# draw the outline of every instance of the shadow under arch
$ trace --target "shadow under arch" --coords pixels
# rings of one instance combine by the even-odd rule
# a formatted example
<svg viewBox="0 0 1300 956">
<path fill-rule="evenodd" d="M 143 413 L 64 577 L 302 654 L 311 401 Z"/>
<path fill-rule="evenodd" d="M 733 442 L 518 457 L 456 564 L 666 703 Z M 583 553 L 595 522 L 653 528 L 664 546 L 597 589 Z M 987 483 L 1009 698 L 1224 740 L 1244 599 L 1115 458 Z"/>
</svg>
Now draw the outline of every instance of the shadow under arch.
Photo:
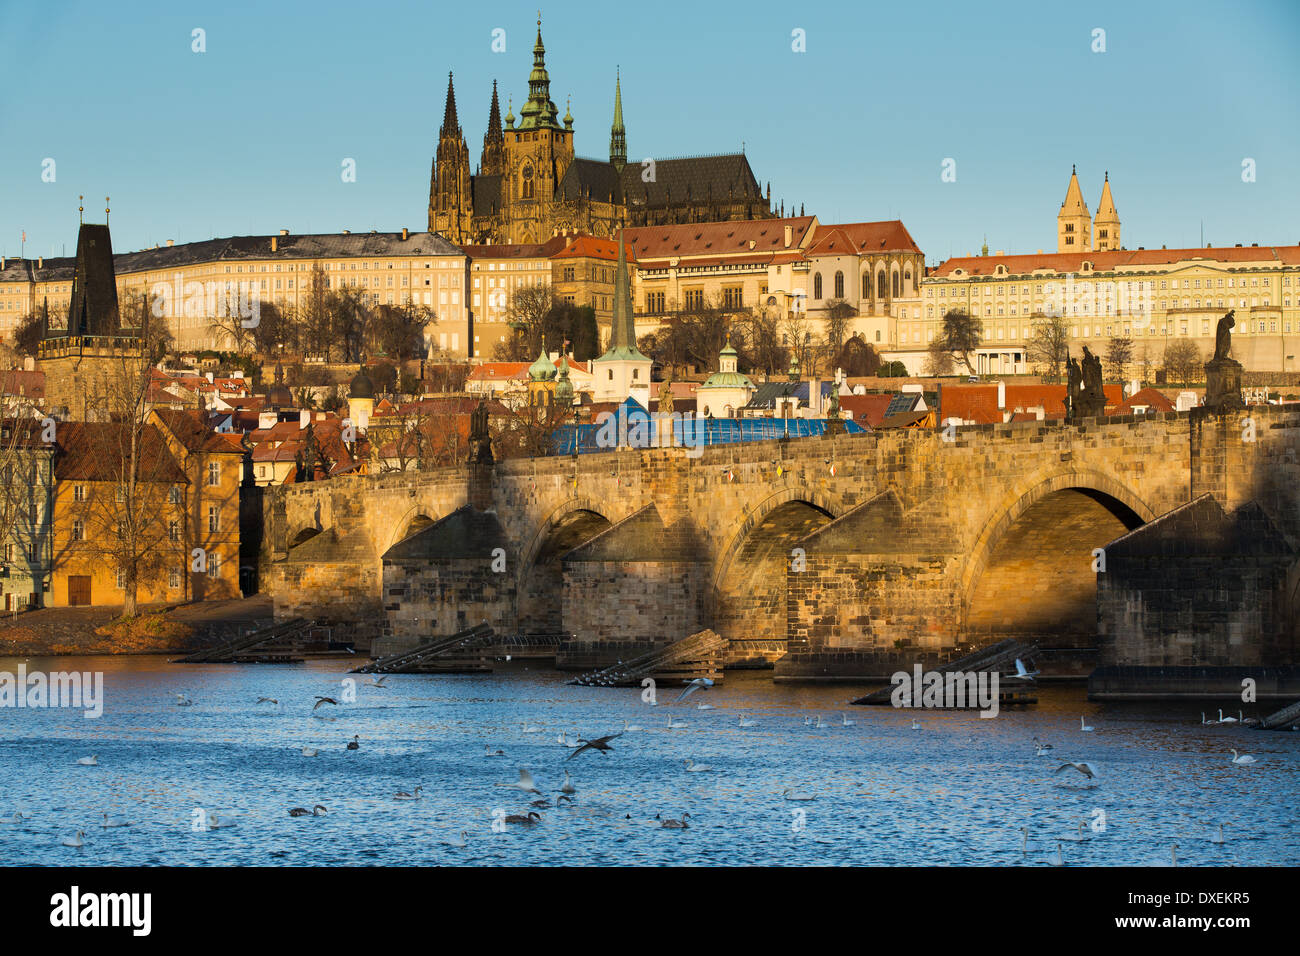
<svg viewBox="0 0 1300 956">
<path fill-rule="evenodd" d="M 989 643 L 1007 637 L 1034 639 L 1050 636 L 1063 645 L 1094 646 L 1096 635 L 1096 574 L 1093 570 L 1094 550 L 1156 517 L 1151 508 L 1127 485 L 1095 469 L 1069 469 L 1052 473 L 1041 472 L 1022 483 L 999 503 L 973 544 L 961 578 L 961 634 L 975 644 Z"/>
<path fill-rule="evenodd" d="M 625 515 L 620 515 L 610 520 L 608 504 L 585 496 L 574 496 L 557 505 L 542 520 L 521 554 L 517 568 L 518 594 L 518 621 L 520 630 L 525 633 L 563 633 L 563 597 L 564 583 L 561 559 L 565 553 L 585 543 L 609 528 Z"/>
</svg>

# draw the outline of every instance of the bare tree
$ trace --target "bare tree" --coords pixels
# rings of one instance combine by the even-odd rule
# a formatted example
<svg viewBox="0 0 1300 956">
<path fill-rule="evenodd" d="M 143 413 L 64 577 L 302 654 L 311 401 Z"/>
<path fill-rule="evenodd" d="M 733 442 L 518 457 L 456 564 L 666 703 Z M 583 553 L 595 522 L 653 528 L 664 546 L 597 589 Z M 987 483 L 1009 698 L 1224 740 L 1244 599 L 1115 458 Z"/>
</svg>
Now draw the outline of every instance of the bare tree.
<svg viewBox="0 0 1300 956">
<path fill-rule="evenodd" d="M 1123 382 L 1126 369 L 1133 359 L 1133 343 L 1130 337 L 1114 337 L 1109 340 L 1106 359 L 1111 368 L 1113 377 L 1117 380 Z"/>
<path fill-rule="evenodd" d="M 535 357 L 542 347 L 544 323 L 554 304 L 553 290 L 549 283 L 542 282 L 511 291 L 506 315 L 512 335 L 505 345 L 512 361 L 526 361 Z"/>
<path fill-rule="evenodd" d="M 954 363 L 952 355 L 944 346 L 944 342 L 939 336 L 930 341 L 924 367 L 924 371 L 927 376 L 936 377 L 949 375 L 953 373 Z"/>
<path fill-rule="evenodd" d="M 1034 319 L 1026 351 L 1027 359 L 1045 373 L 1046 378 L 1052 382 L 1057 382 L 1068 357 L 1069 343 L 1069 326 L 1065 319 L 1059 316 L 1040 316 Z"/>
<path fill-rule="evenodd" d="M 1179 339 L 1168 344 L 1164 350 L 1163 365 L 1167 378 L 1186 386 L 1201 379 L 1203 359 L 1197 346 L 1191 340 Z"/>
<path fill-rule="evenodd" d="M 826 304 L 824 319 L 824 335 L 827 354 L 832 356 L 838 353 L 847 337 L 850 320 L 857 314 L 857 310 L 841 297 L 829 300 Z"/>
</svg>

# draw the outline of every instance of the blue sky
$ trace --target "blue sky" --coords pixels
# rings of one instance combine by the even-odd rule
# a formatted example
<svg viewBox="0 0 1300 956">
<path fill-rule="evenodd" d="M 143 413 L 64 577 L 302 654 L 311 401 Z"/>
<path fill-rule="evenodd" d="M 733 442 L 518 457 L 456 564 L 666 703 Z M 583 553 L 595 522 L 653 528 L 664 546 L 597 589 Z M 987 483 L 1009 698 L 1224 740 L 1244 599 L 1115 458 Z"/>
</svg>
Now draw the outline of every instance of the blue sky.
<svg viewBox="0 0 1300 956">
<path fill-rule="evenodd" d="M 989 247 L 1020 252 L 1054 248 L 1054 220 L 1074 162 L 1092 212 L 1108 169 L 1127 247 L 1198 245 L 1201 227 L 1213 243 L 1300 244 L 1300 2 L 948 3 L 569 3 L 542 8 L 553 99 L 562 113 L 571 94 L 578 155 L 607 157 L 615 68 L 621 66 L 629 159 L 746 150 L 756 174 L 789 209 L 801 205 L 825 222 L 902 218 L 931 262 Z M 74 251 L 78 194 L 85 193 L 88 220 L 103 221 L 104 195 L 112 195 L 114 246 L 119 251 L 235 234 L 425 228 L 430 162 L 443 112 L 447 72 L 454 69 L 460 118 L 476 165 L 494 77 L 517 110 L 527 94 L 536 5 L 510 3 L 242 2 L 23 3 L 0 1 L 0 252 L 16 256 L 24 229 L 29 257 Z M 191 52 L 191 30 L 205 29 L 207 52 Z M 957 182 L 940 182 L 943 159 L 956 160 Z M 356 183 L 340 180 L 343 159 L 356 159 Z M 506 29 L 506 52 L 491 52 L 492 30 Z M 1105 29 L 1106 53 L 1093 53 L 1093 29 Z M 806 53 L 791 51 L 794 29 L 806 31 Z M 1241 181 L 1245 158 L 1256 163 L 1256 182 Z M 41 181 L 46 158 L 55 160 L 55 182 Z"/>
</svg>

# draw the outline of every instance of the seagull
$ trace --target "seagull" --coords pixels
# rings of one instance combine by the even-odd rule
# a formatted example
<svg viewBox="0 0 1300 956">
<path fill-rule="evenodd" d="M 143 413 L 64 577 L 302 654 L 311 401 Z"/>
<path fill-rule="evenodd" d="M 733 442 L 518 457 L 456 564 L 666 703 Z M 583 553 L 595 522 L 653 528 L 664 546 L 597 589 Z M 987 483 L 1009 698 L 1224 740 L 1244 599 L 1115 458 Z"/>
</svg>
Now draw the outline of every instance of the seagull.
<svg viewBox="0 0 1300 956">
<path fill-rule="evenodd" d="M 756 720 L 746 718 L 743 714 L 739 718 L 739 727 L 752 727 L 756 726 L 757 722 Z"/>
<path fill-rule="evenodd" d="M 312 708 L 313 712 L 324 704 L 337 705 L 338 701 L 331 697 L 317 696 L 315 698 L 317 702 Z"/>
<path fill-rule="evenodd" d="M 1256 758 L 1248 754 L 1241 754 L 1239 755 L 1237 750 L 1231 749 L 1234 756 L 1231 762 L 1234 764 L 1239 764 L 1243 765 L 1256 763 Z"/>
<path fill-rule="evenodd" d="M 104 821 L 100 824 L 104 828 L 114 828 L 130 826 L 130 822 L 120 817 L 109 818 L 105 812 L 102 816 Z"/>
<path fill-rule="evenodd" d="M 316 816 L 322 816 L 327 814 L 327 809 L 322 805 L 316 804 L 311 811 L 301 807 L 292 808 L 288 812 L 291 817 Z"/>
<path fill-rule="evenodd" d="M 541 815 L 535 811 L 530 811 L 526 816 L 520 815 L 507 815 L 504 819 L 506 823 L 512 823 L 526 825 L 533 825 L 542 821 Z"/>
<path fill-rule="evenodd" d="M 174 695 L 177 699 L 177 706 L 192 706 L 192 700 L 182 694 L 174 693 Z"/>
<path fill-rule="evenodd" d="M 84 831 L 79 830 L 73 835 L 63 837 L 61 841 L 62 845 L 70 847 L 74 847 L 78 848 L 84 846 Z"/>
<path fill-rule="evenodd" d="M 788 788 L 783 791 L 783 798 L 788 801 L 795 801 L 804 802 L 816 800 L 816 796 L 810 793 L 793 791 Z"/>
<path fill-rule="evenodd" d="M 445 845 L 457 848 L 463 848 L 467 845 L 466 842 L 467 830 L 461 830 L 458 837 L 452 837 L 441 841 Z"/>
<path fill-rule="evenodd" d="M 503 784 L 499 783 L 495 786 L 517 789 L 524 792 L 529 792 L 541 796 L 540 791 L 536 787 L 535 782 L 531 774 L 527 769 L 521 768 L 519 771 L 519 780 L 514 783 Z"/>
<path fill-rule="evenodd" d="M 79 758 L 76 762 L 78 765 L 87 766 L 97 766 L 97 755 L 91 755 L 91 756 Z"/>
<path fill-rule="evenodd" d="M 422 786 L 416 786 L 413 792 L 400 791 L 393 795 L 393 800 L 419 800 L 422 796 Z"/>
<path fill-rule="evenodd" d="M 385 688 L 384 682 L 389 675 L 386 674 L 374 680 L 367 681 L 365 686 L 370 686 L 378 688 Z"/>
<path fill-rule="evenodd" d="M 690 816 L 689 813 L 684 813 L 680 819 L 671 819 L 661 820 L 661 828 L 684 829 L 690 828 L 687 822 Z"/>
<path fill-rule="evenodd" d="M 686 771 L 691 772 L 708 772 L 714 769 L 711 765 L 703 764 L 696 764 L 692 759 L 687 759 L 685 762 Z"/>
<path fill-rule="evenodd" d="M 1084 775 L 1088 779 L 1092 779 L 1099 776 L 1099 771 L 1092 764 L 1086 762 L 1067 762 L 1062 764 L 1055 773 L 1058 774 L 1067 769 L 1072 768 Z"/>
<path fill-rule="evenodd" d="M 624 720 L 624 733 L 629 732 L 634 732 L 641 731 L 644 729 L 639 725 L 629 725 L 628 721 Z"/>
<path fill-rule="evenodd" d="M 1018 658 L 1015 660 L 1016 672 L 1016 677 L 1026 679 L 1032 681 L 1040 672 L 1039 670 L 1029 671 L 1025 666 L 1022 660 Z"/>
<path fill-rule="evenodd" d="M 677 729 L 686 726 L 687 722 L 683 720 L 675 720 L 671 715 L 668 719 L 667 727 L 670 729 Z"/>
<path fill-rule="evenodd" d="M 573 751 L 566 759 L 571 759 L 581 753 L 588 749 L 598 750 L 604 753 L 612 751 L 612 749 L 607 742 L 623 735 L 620 733 L 594 739 L 589 741 L 584 739 L 579 742 L 583 745 Z"/>
<path fill-rule="evenodd" d="M 1091 726 L 1086 725 L 1085 719 L 1081 716 L 1080 720 L 1081 722 L 1081 731 L 1086 732 L 1091 732 L 1095 729 Z"/>
<path fill-rule="evenodd" d="M 348 750 L 359 750 L 359 736 L 355 734 L 353 740 L 347 743 L 346 748 Z"/>
<path fill-rule="evenodd" d="M 842 717 L 841 726 L 846 727 L 851 726 L 856 724 L 856 720 L 848 718 L 846 714 L 842 713 L 841 716 Z"/>
<path fill-rule="evenodd" d="M 304 757 L 313 757 L 318 754 L 318 750 L 313 748 L 304 747 L 301 752 Z"/>
<path fill-rule="evenodd" d="M 565 778 L 560 790 L 561 794 L 571 795 L 576 793 L 576 789 L 573 784 L 570 776 L 567 770 L 565 772 Z"/>
<path fill-rule="evenodd" d="M 696 690 L 703 688 L 710 688 L 714 686 L 714 681 L 709 678 L 697 678 L 690 681 L 685 681 L 686 688 L 677 699 L 676 703 L 679 703 Z"/>
<path fill-rule="evenodd" d="M 1219 709 L 1219 723 L 1222 724 L 1239 722 L 1238 718 L 1228 717 L 1224 717 L 1222 709 Z"/>
<path fill-rule="evenodd" d="M 279 703 L 277 699 L 263 696 L 258 698 L 255 703 L 257 704 L 268 703 L 278 705 Z"/>
</svg>

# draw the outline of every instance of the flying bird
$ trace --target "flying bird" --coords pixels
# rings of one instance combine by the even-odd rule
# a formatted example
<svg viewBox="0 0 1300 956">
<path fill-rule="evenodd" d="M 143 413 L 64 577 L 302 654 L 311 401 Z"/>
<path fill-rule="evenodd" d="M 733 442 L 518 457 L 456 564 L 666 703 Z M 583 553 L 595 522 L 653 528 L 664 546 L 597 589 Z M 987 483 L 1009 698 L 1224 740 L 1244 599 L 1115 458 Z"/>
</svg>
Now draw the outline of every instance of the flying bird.
<svg viewBox="0 0 1300 956">
<path fill-rule="evenodd" d="M 527 769 L 521 768 L 519 771 L 519 780 L 514 783 L 503 784 L 499 783 L 495 786 L 517 789 L 522 791 L 536 794 L 540 797 L 542 794 L 537 788 L 534 780 L 531 774 Z"/>
<path fill-rule="evenodd" d="M 581 753 L 588 749 L 598 750 L 606 753 L 612 751 L 613 748 L 608 745 L 608 742 L 622 736 L 622 732 L 590 740 L 580 740 L 581 746 L 571 752 L 566 759 L 571 759 Z"/>
<path fill-rule="evenodd" d="M 316 703 L 313 708 L 313 712 L 324 704 L 337 705 L 339 702 L 331 697 L 316 696 Z"/>
<path fill-rule="evenodd" d="M 709 678 L 696 678 L 690 681 L 686 681 L 686 688 L 677 699 L 678 704 L 693 692 L 701 688 L 710 688 L 714 686 L 714 681 Z"/>
<path fill-rule="evenodd" d="M 1015 661 L 1016 671 L 1016 677 L 1030 680 L 1032 681 L 1040 672 L 1039 670 L 1029 671 L 1026 667 L 1021 659 L 1017 658 Z"/>
<path fill-rule="evenodd" d="M 1091 764 L 1087 762 L 1066 762 L 1061 765 L 1055 773 L 1058 774 L 1067 769 L 1072 768 L 1082 774 L 1088 779 L 1092 779 L 1099 776 L 1099 771 Z"/>
</svg>

